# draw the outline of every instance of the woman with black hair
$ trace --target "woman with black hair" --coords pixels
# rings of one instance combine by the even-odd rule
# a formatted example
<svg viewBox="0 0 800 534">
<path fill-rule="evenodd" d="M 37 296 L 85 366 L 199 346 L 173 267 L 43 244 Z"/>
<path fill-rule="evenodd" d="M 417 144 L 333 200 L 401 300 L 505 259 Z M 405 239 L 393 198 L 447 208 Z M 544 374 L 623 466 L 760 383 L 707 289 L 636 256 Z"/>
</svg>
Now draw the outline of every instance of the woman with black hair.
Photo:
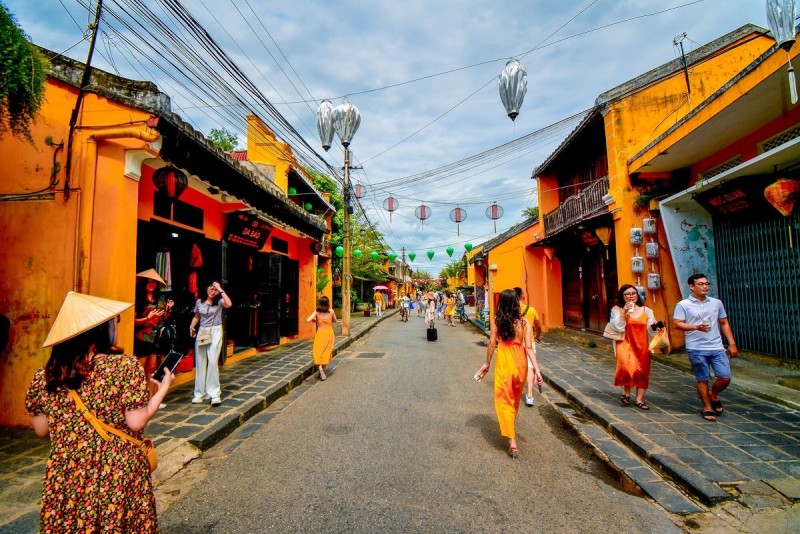
<svg viewBox="0 0 800 534">
<path fill-rule="evenodd" d="M 609 324 L 612 329 L 620 333 L 624 333 L 624 338 L 619 341 L 614 341 L 614 347 L 616 358 L 616 369 L 614 381 L 614 386 L 623 386 L 623 393 L 619 399 L 622 406 L 629 406 L 632 386 L 636 388 L 635 406 L 642 410 L 650 410 L 649 406 L 644 401 L 644 395 L 649 385 L 651 362 L 651 355 L 649 347 L 648 330 L 651 325 L 655 323 L 653 311 L 644 305 L 640 295 L 636 288 L 629 284 L 624 284 L 618 291 L 616 306 L 612 307 Z"/>
<path fill-rule="evenodd" d="M 194 309 L 194 316 L 191 321 L 190 328 L 190 336 L 195 338 L 195 380 L 194 395 L 191 403 L 196 404 L 203 403 L 206 398 L 210 397 L 212 406 L 216 407 L 222 404 L 218 362 L 221 353 L 223 340 L 222 321 L 222 309 L 232 307 L 232 301 L 221 287 L 218 281 L 213 281 L 207 288 L 207 297 L 203 300 L 197 299 Z"/>
<path fill-rule="evenodd" d="M 145 376 L 150 377 L 155 371 L 159 362 L 158 338 L 161 329 L 169 319 L 174 303 L 172 299 L 166 299 L 162 292 L 166 285 L 165 281 L 153 268 L 136 274 L 137 286 L 135 305 L 134 332 L 134 352 L 145 371 Z M 154 394 L 157 388 L 151 383 L 149 387 L 150 396 Z"/>
<path fill-rule="evenodd" d="M 316 309 L 307 320 L 307 322 L 315 321 L 317 325 L 317 331 L 315 336 L 312 350 L 313 360 L 319 371 L 319 377 L 322 381 L 326 380 L 326 368 L 333 356 L 333 352 L 335 336 L 332 326 L 336 321 L 336 317 L 330 306 L 330 301 L 328 297 L 324 296 L 319 298 Z"/>
<path fill-rule="evenodd" d="M 88 411 L 98 419 L 138 440 L 142 440 L 142 431 L 157 411 L 169 388 L 174 375 L 168 371 L 159 383 L 155 395 L 149 397 L 144 372 L 134 356 L 110 353 L 117 315 L 130 308 L 133 304 L 69 292 L 42 348 L 54 346 L 46 365 L 35 373 L 25 401 L 36 435 L 50 437 L 51 447 L 44 477 L 39 528 L 41 532 L 122 532 L 157 533 L 156 504 L 147 460 L 139 447 L 130 441 L 112 434 L 108 440 L 103 438 L 72 398 L 76 393 Z"/>
<path fill-rule="evenodd" d="M 515 421 L 528 370 L 528 360 L 532 364 L 536 382 L 540 385 L 544 383 L 532 344 L 532 328 L 530 323 L 520 315 L 519 301 L 515 292 L 509 289 L 502 292 L 499 298 L 495 314 L 495 319 L 491 324 L 490 337 L 486 357 L 486 362 L 479 372 L 479 375 L 488 371 L 495 348 L 497 348 L 497 358 L 494 374 L 494 404 L 502 436 L 509 438 L 508 454 L 513 459 L 517 459 L 518 451 L 515 430 Z"/>
</svg>

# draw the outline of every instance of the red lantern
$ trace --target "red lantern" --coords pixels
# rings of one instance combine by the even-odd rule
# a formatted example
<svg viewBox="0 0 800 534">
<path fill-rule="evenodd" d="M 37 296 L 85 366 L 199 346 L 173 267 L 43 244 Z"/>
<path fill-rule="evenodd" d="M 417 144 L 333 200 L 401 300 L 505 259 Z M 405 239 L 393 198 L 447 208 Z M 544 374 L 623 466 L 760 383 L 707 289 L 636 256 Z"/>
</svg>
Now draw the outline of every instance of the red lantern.
<svg viewBox="0 0 800 534">
<path fill-rule="evenodd" d="M 384 200 L 383 206 L 390 214 L 390 221 L 391 223 L 392 212 L 398 209 L 399 203 L 396 199 L 391 196 Z"/>
<path fill-rule="evenodd" d="M 157 190 L 166 196 L 172 202 L 178 199 L 188 185 L 188 180 L 185 174 L 176 168 L 171 166 L 166 166 L 154 171 L 152 178 L 154 184 Z"/>
<path fill-rule="evenodd" d="M 486 209 L 486 216 L 494 221 L 494 230 L 496 234 L 496 220 L 502 217 L 504 213 L 503 208 L 495 202 L 491 206 Z"/>
<path fill-rule="evenodd" d="M 422 204 L 415 209 L 415 216 L 421 221 L 424 229 L 424 221 L 431 216 L 431 209 L 427 206 Z"/>
<path fill-rule="evenodd" d="M 457 207 L 450 212 L 450 221 L 457 223 L 457 235 L 460 235 L 460 223 L 464 221 L 467 217 L 467 213 L 463 208 Z"/>
<path fill-rule="evenodd" d="M 357 199 L 361 199 L 365 194 L 366 191 L 364 186 L 359 183 L 356 183 L 354 187 L 354 192 Z"/>
</svg>

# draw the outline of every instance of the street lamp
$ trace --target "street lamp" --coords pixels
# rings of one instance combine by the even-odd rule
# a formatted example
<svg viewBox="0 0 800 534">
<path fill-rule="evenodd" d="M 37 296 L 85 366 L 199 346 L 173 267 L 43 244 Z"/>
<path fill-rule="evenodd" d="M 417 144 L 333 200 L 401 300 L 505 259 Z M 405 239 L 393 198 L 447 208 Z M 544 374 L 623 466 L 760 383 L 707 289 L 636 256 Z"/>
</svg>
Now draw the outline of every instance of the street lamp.
<svg viewBox="0 0 800 534">
<path fill-rule="evenodd" d="M 334 108 L 330 101 L 326 99 L 321 102 L 317 112 L 317 128 L 323 148 L 327 151 L 330 147 L 334 131 L 339 138 L 344 150 L 344 180 L 343 189 L 345 208 L 343 216 L 344 234 L 343 238 L 342 293 L 342 335 L 350 336 L 350 289 L 352 281 L 351 266 L 350 215 L 353 211 L 350 202 L 351 197 L 349 172 L 350 168 L 350 155 L 348 147 L 360 124 L 360 115 L 358 109 L 347 101 Z"/>
</svg>

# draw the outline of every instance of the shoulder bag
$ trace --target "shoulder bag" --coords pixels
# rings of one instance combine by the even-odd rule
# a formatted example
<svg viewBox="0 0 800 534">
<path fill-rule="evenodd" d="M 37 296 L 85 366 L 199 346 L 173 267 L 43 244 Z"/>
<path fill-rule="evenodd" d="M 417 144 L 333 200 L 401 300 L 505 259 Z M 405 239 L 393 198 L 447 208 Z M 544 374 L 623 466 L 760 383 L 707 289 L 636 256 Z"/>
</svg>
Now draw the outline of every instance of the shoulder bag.
<svg viewBox="0 0 800 534">
<path fill-rule="evenodd" d="M 131 442 L 141 450 L 148 465 L 149 471 L 153 472 L 156 468 L 158 464 L 157 454 L 154 445 L 150 439 L 138 440 L 129 435 L 97 418 L 93 413 L 89 411 L 75 390 L 68 389 L 68 393 L 75 403 L 80 413 L 86 418 L 105 441 L 111 441 L 110 433 L 116 435 Z"/>
<path fill-rule="evenodd" d="M 602 335 L 606 338 L 616 341 L 623 341 L 625 338 L 625 332 L 619 332 L 612 327 L 611 323 L 608 323 L 605 328 Z"/>
</svg>

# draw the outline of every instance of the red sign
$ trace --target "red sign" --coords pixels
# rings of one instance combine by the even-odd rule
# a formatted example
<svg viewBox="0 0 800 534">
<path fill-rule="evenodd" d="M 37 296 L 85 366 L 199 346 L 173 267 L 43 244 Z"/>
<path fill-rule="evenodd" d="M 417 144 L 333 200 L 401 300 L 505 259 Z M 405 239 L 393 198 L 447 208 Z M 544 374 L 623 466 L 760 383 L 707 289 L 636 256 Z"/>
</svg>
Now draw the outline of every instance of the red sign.
<svg viewBox="0 0 800 534">
<path fill-rule="evenodd" d="M 242 212 L 230 214 L 227 219 L 224 239 L 230 243 L 234 243 L 259 249 L 263 248 L 270 233 L 272 228 L 268 223 L 256 217 Z"/>
</svg>

